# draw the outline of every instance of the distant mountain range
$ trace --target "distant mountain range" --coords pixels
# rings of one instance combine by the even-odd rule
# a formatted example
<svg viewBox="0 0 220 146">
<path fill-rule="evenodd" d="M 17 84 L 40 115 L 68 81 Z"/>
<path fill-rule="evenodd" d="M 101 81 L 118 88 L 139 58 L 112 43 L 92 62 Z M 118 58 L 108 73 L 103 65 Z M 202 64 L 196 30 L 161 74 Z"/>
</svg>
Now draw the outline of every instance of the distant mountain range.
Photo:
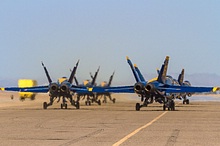
<svg viewBox="0 0 220 146">
<path fill-rule="evenodd" d="M 185 75 L 185 79 L 190 81 L 192 85 L 197 86 L 220 86 L 220 76 L 216 74 L 202 73 L 196 73 L 198 74 Z"/>
</svg>

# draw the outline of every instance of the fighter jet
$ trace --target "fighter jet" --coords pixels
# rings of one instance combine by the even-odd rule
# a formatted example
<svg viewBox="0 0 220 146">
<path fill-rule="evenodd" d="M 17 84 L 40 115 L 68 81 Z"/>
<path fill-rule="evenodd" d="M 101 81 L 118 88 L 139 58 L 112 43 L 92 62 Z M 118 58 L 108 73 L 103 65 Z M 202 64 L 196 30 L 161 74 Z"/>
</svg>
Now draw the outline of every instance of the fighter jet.
<svg viewBox="0 0 220 146">
<path fill-rule="evenodd" d="M 178 86 L 189 86 L 187 87 L 191 86 L 191 83 L 190 82 L 186 80 L 185 82 L 184 79 L 184 69 L 182 69 L 182 70 L 178 77 L 178 80 L 174 79 L 172 76 L 168 75 L 167 74 L 167 78 L 171 78 L 170 79 L 173 83 L 171 84 L 174 84 Z M 191 95 L 195 93 L 176 93 L 172 95 L 175 97 L 173 98 L 183 100 L 183 104 L 189 104 L 189 98 L 188 100 L 187 96 L 189 97 L 193 96 Z M 157 70 L 158 74 L 159 76 L 159 70 Z"/>
<path fill-rule="evenodd" d="M 49 84 L 45 86 L 26 87 L 11 87 L 1 88 L 2 90 L 9 91 L 27 92 L 44 93 L 49 93 L 50 101 L 49 103 L 45 102 L 43 104 L 43 109 L 47 109 L 47 107 L 53 105 L 53 102 L 57 99 L 58 99 L 58 103 L 62 98 L 61 109 L 63 108 L 67 109 L 67 100 L 69 100 L 70 104 L 78 109 L 80 108 L 79 102 L 78 101 L 74 101 L 72 97 L 73 96 L 75 92 L 87 92 L 89 91 L 85 88 L 80 87 L 72 84 L 79 62 L 79 60 L 74 67 L 68 80 L 66 77 L 59 78 L 57 82 L 52 82 L 52 81 L 47 69 L 42 62 L 42 65 L 43 67 L 48 80 Z"/>
<path fill-rule="evenodd" d="M 136 110 L 140 110 L 141 107 L 145 106 L 153 101 L 154 97 L 154 101 L 165 104 L 163 106 L 163 110 L 167 110 L 165 109 L 168 108 L 168 110 L 175 110 L 175 104 L 174 100 L 175 98 L 175 94 L 184 93 L 203 92 L 210 92 L 215 90 L 215 88 L 213 87 L 195 87 L 189 86 L 189 84 L 186 86 L 182 84 L 179 85 L 172 77 L 168 76 L 167 75 L 169 57 L 167 56 L 160 70 L 158 77 L 148 82 L 144 81 L 142 76 L 141 78 L 140 73 L 141 72 L 136 71 L 136 72 L 131 62 L 128 57 L 127 60 L 132 70 L 137 82 L 134 87 L 136 93 L 137 93 L 142 97 L 142 101 L 144 100 L 143 106 L 138 103 L 136 105 Z M 149 101 L 150 98 L 150 102 Z"/>
<path fill-rule="evenodd" d="M 167 56 L 165 60 L 160 69 L 158 77 L 153 79 L 149 81 L 146 81 L 141 74 L 133 65 L 130 59 L 127 56 L 127 61 L 130 66 L 131 69 L 135 78 L 136 82 L 133 86 L 126 86 L 110 87 L 105 89 L 106 92 L 117 93 L 134 93 L 138 94 L 141 98 L 142 103 L 143 102 L 142 106 L 140 103 L 136 103 L 135 109 L 138 111 L 143 107 L 148 105 L 150 103 L 155 102 L 153 101 L 163 104 L 163 110 L 167 110 L 165 109 L 168 108 L 168 110 L 175 110 L 175 104 L 173 95 L 175 94 L 184 93 L 205 92 L 211 92 L 216 91 L 217 87 L 194 87 L 190 86 L 176 85 L 171 78 L 167 78 L 167 71 L 168 67 L 169 57 Z"/>
<path fill-rule="evenodd" d="M 111 93 L 107 92 L 102 92 L 104 93 L 99 92 L 101 93 L 96 93 L 96 99 L 97 99 L 101 100 L 99 99 L 103 98 L 103 102 L 102 100 L 103 103 L 107 103 L 107 97 L 110 98 L 108 99 L 114 103 L 115 103 L 116 99 L 111 97 Z M 113 71 L 113 73 L 110 77 L 108 83 L 105 81 L 101 83 L 99 87 L 110 87 L 114 76 L 115 71 L 114 73 Z M 91 76 L 92 78 L 92 75 Z"/>
<path fill-rule="evenodd" d="M 184 79 L 184 70 L 183 68 L 180 75 L 179 73 L 178 82 L 181 86 L 191 86 L 191 83 L 190 82 L 186 80 L 185 82 Z M 189 104 L 189 98 L 188 100 L 187 96 L 190 97 L 191 97 L 193 93 L 187 92 L 189 93 L 185 92 L 187 93 L 181 93 L 180 97 L 183 99 L 183 104 L 186 104 L 184 103 Z"/>
<path fill-rule="evenodd" d="M 82 99 L 86 99 L 85 104 L 86 105 L 91 105 L 91 103 L 95 102 L 99 105 L 101 105 L 101 101 L 97 99 L 94 92 L 86 92 L 80 93 L 82 92 L 77 92 L 77 102 L 79 102 L 81 98 Z M 90 89 L 89 88 L 91 89 L 96 86 L 96 81 L 98 73 L 100 69 L 100 66 L 95 73 L 94 77 L 93 75 L 92 77 L 91 72 L 90 74 L 92 79 L 91 83 L 89 80 L 86 80 L 82 83 L 84 84 L 79 84 L 77 79 L 75 78 L 77 77 L 74 78 L 77 86 L 86 88 Z"/>
</svg>

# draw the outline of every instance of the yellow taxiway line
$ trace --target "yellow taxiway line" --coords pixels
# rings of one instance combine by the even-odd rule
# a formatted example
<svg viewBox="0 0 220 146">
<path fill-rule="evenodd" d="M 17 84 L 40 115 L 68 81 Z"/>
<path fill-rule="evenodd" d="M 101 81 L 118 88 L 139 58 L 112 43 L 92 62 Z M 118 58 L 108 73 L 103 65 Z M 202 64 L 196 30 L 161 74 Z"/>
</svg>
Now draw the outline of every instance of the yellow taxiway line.
<svg viewBox="0 0 220 146">
<path fill-rule="evenodd" d="M 166 111 L 164 112 L 160 115 L 154 119 L 150 122 L 143 126 L 137 129 L 123 138 L 111 146 L 119 146 L 120 145 L 133 136 L 143 129 L 147 128 L 149 126 L 155 122 L 167 113 L 169 111 Z"/>
</svg>

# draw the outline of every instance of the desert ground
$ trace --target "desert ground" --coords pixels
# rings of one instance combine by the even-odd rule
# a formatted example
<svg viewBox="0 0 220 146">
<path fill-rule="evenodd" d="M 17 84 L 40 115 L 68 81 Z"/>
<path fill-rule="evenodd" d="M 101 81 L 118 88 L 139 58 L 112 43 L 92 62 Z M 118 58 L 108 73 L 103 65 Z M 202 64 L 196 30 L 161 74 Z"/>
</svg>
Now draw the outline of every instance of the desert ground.
<svg viewBox="0 0 220 146">
<path fill-rule="evenodd" d="M 17 93 L 11 92 L 0 92 L 0 125 L 1 129 L 0 138 L 0 145 L 4 146 L 9 145 L 14 145 L 18 146 L 23 145 L 41 145 L 68 146 L 77 145 L 104 146 L 119 145 L 126 146 L 141 145 L 174 146 L 196 145 L 203 146 L 211 145 L 215 146 L 220 144 L 220 99 L 219 95 L 196 95 L 190 98 L 190 105 L 183 105 L 181 100 L 176 100 L 176 111 L 163 111 L 161 104 L 155 103 L 143 108 L 139 111 L 135 111 L 135 103 L 141 100 L 134 94 L 114 94 L 113 97 L 117 99 L 115 104 L 109 101 L 107 103 L 100 106 L 94 103 L 90 106 L 86 106 L 83 100 L 80 103 L 80 109 L 76 109 L 69 104 L 68 105 L 68 109 L 60 109 L 60 103 L 54 103 L 54 105 L 45 110 L 43 108 L 43 101 L 49 101 L 49 98 L 47 94 L 38 94 L 33 102 L 28 99 L 23 102 L 20 101 Z M 13 94 L 14 100 L 10 99 Z"/>
</svg>

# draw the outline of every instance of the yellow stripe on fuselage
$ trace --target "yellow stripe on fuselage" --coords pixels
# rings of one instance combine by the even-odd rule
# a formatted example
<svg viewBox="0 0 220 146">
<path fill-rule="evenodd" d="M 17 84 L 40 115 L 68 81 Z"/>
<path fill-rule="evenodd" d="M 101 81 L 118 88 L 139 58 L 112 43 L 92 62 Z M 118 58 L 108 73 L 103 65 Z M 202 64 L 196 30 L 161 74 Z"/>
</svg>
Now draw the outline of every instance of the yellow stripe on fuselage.
<svg viewBox="0 0 220 146">
<path fill-rule="evenodd" d="M 220 90 L 220 87 L 213 87 L 212 92 L 215 92 Z"/>
<path fill-rule="evenodd" d="M 87 90 L 91 92 L 93 89 L 94 88 L 87 88 Z"/>
<path fill-rule="evenodd" d="M 152 82 L 157 80 L 157 77 L 156 77 L 152 79 L 147 82 Z"/>
</svg>

